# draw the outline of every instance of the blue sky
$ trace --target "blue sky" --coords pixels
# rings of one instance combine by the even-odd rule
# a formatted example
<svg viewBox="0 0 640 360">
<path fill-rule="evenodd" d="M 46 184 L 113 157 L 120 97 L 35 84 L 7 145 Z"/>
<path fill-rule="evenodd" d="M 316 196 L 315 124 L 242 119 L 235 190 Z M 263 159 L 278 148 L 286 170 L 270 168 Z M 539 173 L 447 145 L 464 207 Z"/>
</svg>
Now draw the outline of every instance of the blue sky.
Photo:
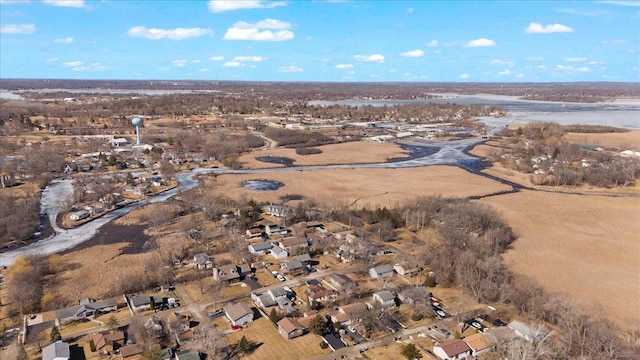
<svg viewBox="0 0 640 360">
<path fill-rule="evenodd" d="M 24 1 L 0 0 L 0 78 L 135 79 L 174 79 L 272 81 L 420 81 L 497 82 L 640 81 L 640 1 L 522 1 L 485 2 L 463 1 L 242 1 L 184 1 L 62 0 Z"/>
</svg>

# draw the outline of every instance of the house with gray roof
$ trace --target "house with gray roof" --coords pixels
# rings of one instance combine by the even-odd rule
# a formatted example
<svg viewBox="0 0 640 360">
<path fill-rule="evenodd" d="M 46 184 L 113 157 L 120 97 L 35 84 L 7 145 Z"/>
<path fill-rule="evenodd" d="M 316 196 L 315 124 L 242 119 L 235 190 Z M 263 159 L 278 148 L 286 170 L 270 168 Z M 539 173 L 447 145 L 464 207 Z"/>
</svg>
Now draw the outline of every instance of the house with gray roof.
<svg viewBox="0 0 640 360">
<path fill-rule="evenodd" d="M 61 341 L 57 341 L 47 346 L 42 349 L 42 360 L 69 360 L 70 356 L 70 351 L 69 344 L 65 342 Z"/>
<path fill-rule="evenodd" d="M 388 264 L 382 264 L 375 267 L 369 269 L 369 274 L 372 279 L 391 277 L 394 275 L 394 270 L 392 266 Z"/>
<path fill-rule="evenodd" d="M 235 326 L 244 326 L 253 321 L 254 312 L 244 303 L 227 303 L 223 308 L 225 315 L 230 322 Z"/>
<path fill-rule="evenodd" d="M 251 254 L 258 255 L 264 255 L 270 252 L 270 251 L 273 246 L 270 242 L 257 242 L 259 243 L 249 244 L 248 249 Z"/>
<path fill-rule="evenodd" d="M 238 271 L 238 267 L 234 264 L 227 264 L 229 265 L 224 265 L 217 267 L 213 269 L 213 276 L 216 281 L 219 282 L 231 283 L 240 281 L 240 274 Z"/>
<path fill-rule="evenodd" d="M 395 295 L 389 291 L 387 290 L 382 290 L 384 291 L 375 292 L 373 295 L 373 300 L 379 304 L 382 308 L 386 309 L 391 308 L 395 308 L 396 306 L 395 299 Z"/>
</svg>

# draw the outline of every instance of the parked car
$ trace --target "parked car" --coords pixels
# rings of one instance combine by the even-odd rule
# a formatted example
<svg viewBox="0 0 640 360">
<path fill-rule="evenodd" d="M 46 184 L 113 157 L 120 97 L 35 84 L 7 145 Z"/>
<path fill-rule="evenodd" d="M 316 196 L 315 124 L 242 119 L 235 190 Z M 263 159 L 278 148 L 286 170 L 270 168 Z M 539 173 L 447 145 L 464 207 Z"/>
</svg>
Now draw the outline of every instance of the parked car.
<svg viewBox="0 0 640 360">
<path fill-rule="evenodd" d="M 353 333 L 356 333 L 356 330 L 353 326 L 349 325 L 348 328 L 349 331 Z"/>
<path fill-rule="evenodd" d="M 224 310 L 223 309 L 219 309 L 208 313 L 208 316 L 211 318 L 219 316 L 223 314 L 224 312 Z"/>
<path fill-rule="evenodd" d="M 274 278 L 277 278 L 279 274 L 278 272 L 274 270 L 275 271 L 271 271 L 272 274 Z"/>
<path fill-rule="evenodd" d="M 278 280 L 282 282 L 286 281 L 286 279 L 283 275 L 279 274 L 276 275 L 278 276 L 276 276 Z"/>
</svg>

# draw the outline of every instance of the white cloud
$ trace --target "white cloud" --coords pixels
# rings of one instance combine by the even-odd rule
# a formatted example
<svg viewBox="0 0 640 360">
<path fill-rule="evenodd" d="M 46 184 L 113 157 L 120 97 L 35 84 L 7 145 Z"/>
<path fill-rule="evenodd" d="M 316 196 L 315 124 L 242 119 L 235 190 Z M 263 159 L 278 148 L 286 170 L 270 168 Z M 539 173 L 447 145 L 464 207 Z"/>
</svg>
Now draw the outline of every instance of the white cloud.
<svg viewBox="0 0 640 360">
<path fill-rule="evenodd" d="M 265 60 L 267 59 L 261 56 L 235 56 L 232 61 L 237 62 L 260 62 Z"/>
<path fill-rule="evenodd" d="M 161 71 L 167 71 L 170 69 L 167 67 L 157 67 L 156 70 Z"/>
<path fill-rule="evenodd" d="M 197 64 L 197 63 L 201 63 L 201 60 L 197 59 L 196 60 L 192 60 L 191 62 Z"/>
<path fill-rule="evenodd" d="M 564 61 L 567 62 L 583 62 L 587 60 L 586 58 L 582 57 L 574 57 L 570 58 L 565 58 Z"/>
<path fill-rule="evenodd" d="M 353 68 L 353 64 L 338 64 L 334 67 L 337 69 L 349 69 Z"/>
<path fill-rule="evenodd" d="M 401 53 L 400 56 L 414 58 L 421 57 L 425 55 L 424 51 L 419 49 L 417 49 L 415 50 L 409 51 Z"/>
<path fill-rule="evenodd" d="M 208 7 L 211 12 L 216 13 L 235 10 L 245 9 L 268 8 L 273 8 L 286 5 L 286 3 L 282 1 L 277 1 L 269 2 L 258 0 L 210 0 L 208 3 Z"/>
<path fill-rule="evenodd" d="M 569 73 L 582 72 L 591 72 L 590 68 L 589 68 L 585 66 L 581 67 L 577 67 L 577 68 L 570 65 L 564 65 L 560 64 L 555 66 L 555 70 Z"/>
<path fill-rule="evenodd" d="M 84 63 L 81 61 L 72 61 L 68 62 L 64 62 L 63 65 L 69 67 L 75 67 L 80 66 Z"/>
<path fill-rule="evenodd" d="M 546 59 L 543 57 L 539 56 L 537 57 L 526 57 L 525 59 L 528 61 L 543 61 Z"/>
<path fill-rule="evenodd" d="M 43 2 L 46 4 L 54 6 L 63 7 L 70 7 L 81 8 L 85 7 L 85 5 L 84 0 L 44 0 Z"/>
<path fill-rule="evenodd" d="M 67 44 L 75 42 L 73 37 L 67 37 L 65 38 L 58 38 L 53 41 L 56 43 L 62 43 Z"/>
<path fill-rule="evenodd" d="M 432 40 L 428 43 L 427 42 L 426 46 L 431 48 L 432 47 L 437 47 L 439 44 L 438 40 L 434 39 Z"/>
<path fill-rule="evenodd" d="M 467 73 L 463 73 L 465 74 L 462 74 L 458 77 L 461 79 L 469 79 L 470 77 L 471 76 Z"/>
<path fill-rule="evenodd" d="M 373 54 L 371 55 L 356 55 L 355 54 L 354 59 L 358 61 L 369 62 L 373 62 L 384 63 L 385 59 L 384 55 L 378 54 Z"/>
<path fill-rule="evenodd" d="M 534 33 L 541 34 L 558 33 L 573 32 L 573 29 L 565 25 L 559 24 L 551 24 L 544 26 L 538 23 L 532 22 L 525 30 L 526 33 Z"/>
<path fill-rule="evenodd" d="M 225 57 L 223 56 L 213 56 L 208 58 L 210 59 L 208 60 L 213 61 L 220 61 L 224 60 Z"/>
<path fill-rule="evenodd" d="M 407 7 L 407 11 L 406 9 L 407 13 L 411 14 L 412 12 L 413 14 L 414 8 L 410 8 L 412 7 L 408 8 Z"/>
<path fill-rule="evenodd" d="M 516 74 L 516 78 L 523 78 L 524 76 L 525 75 L 521 73 L 517 73 L 519 74 Z"/>
<path fill-rule="evenodd" d="M 490 65 L 499 65 L 503 66 L 514 67 L 516 62 L 510 59 L 494 59 L 489 62 Z"/>
<path fill-rule="evenodd" d="M 56 57 L 53 58 L 50 58 L 46 60 L 47 63 L 54 62 L 58 61 L 60 59 Z"/>
<path fill-rule="evenodd" d="M 478 47 L 489 47 L 496 46 L 496 45 L 495 41 L 485 38 L 481 38 L 473 40 L 465 44 L 465 47 L 471 47 L 469 48 Z"/>
<path fill-rule="evenodd" d="M 181 27 L 169 30 L 152 28 L 147 28 L 143 26 L 136 26 L 128 30 L 127 34 L 132 37 L 139 37 L 154 40 L 166 39 L 175 40 L 181 40 L 189 38 L 198 37 L 205 35 L 213 35 L 213 30 L 206 28 L 181 28 Z"/>
<path fill-rule="evenodd" d="M 236 61 L 228 61 L 230 62 L 225 62 L 223 66 L 226 67 L 241 67 L 245 66 L 244 64 Z"/>
<path fill-rule="evenodd" d="M 0 33 L 13 34 L 29 34 L 34 33 L 36 29 L 34 24 L 7 24 L 1 27 L 0 28 Z"/>
<path fill-rule="evenodd" d="M 544 65 L 540 65 L 535 68 L 545 71 L 547 70 L 547 67 Z"/>
<path fill-rule="evenodd" d="M 499 74 L 497 75 L 502 76 L 507 76 L 512 74 L 511 70 L 507 69 L 504 70 L 497 73 Z"/>
<path fill-rule="evenodd" d="M 172 63 L 175 67 L 183 67 L 187 65 L 188 61 L 189 60 L 173 60 Z"/>
<path fill-rule="evenodd" d="M 99 62 L 94 62 L 89 64 L 85 64 L 81 61 L 72 61 L 63 63 L 63 65 L 69 68 L 74 71 L 103 71 L 115 69 L 113 67 L 103 64 Z"/>
<path fill-rule="evenodd" d="M 297 66 L 293 66 L 293 65 L 291 66 L 283 66 L 279 67 L 279 72 L 288 73 L 293 73 L 302 72 L 305 70 Z"/>
<path fill-rule="evenodd" d="M 208 72 L 211 70 L 208 68 L 202 68 L 197 71 L 201 72 Z"/>
<path fill-rule="evenodd" d="M 634 0 L 635 1 L 619 0 L 610 0 L 608 1 L 601 1 L 601 3 L 608 4 L 623 6 L 638 7 L 640 7 L 640 3 Z"/>
<path fill-rule="evenodd" d="M 291 23 L 273 19 L 266 19 L 253 24 L 242 21 L 236 22 L 232 27 L 228 28 L 223 38 L 226 40 L 239 40 L 262 41 L 284 41 L 293 39 L 295 35 L 292 31 L 287 30 L 291 28 Z"/>
</svg>

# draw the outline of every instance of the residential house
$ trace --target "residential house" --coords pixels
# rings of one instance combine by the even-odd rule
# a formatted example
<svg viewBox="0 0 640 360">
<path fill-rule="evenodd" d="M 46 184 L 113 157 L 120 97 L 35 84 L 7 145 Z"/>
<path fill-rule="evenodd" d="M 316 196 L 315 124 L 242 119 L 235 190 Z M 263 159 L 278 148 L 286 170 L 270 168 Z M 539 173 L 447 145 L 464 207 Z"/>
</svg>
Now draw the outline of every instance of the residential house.
<svg viewBox="0 0 640 360">
<path fill-rule="evenodd" d="M 351 245 L 345 244 L 341 244 L 338 248 L 336 255 L 342 262 L 347 263 L 353 262 L 356 258 L 356 252 L 352 247 Z"/>
<path fill-rule="evenodd" d="M 323 236 L 315 233 L 311 233 L 306 236 L 308 243 L 313 245 L 314 244 L 321 244 L 326 238 Z"/>
<path fill-rule="evenodd" d="M 82 300 L 79 305 L 62 309 L 56 311 L 56 316 L 61 323 L 64 324 L 74 321 L 93 318 L 99 314 L 117 310 L 118 305 L 117 298 L 113 298 L 97 301 L 94 299 L 87 298 Z"/>
<path fill-rule="evenodd" d="M 276 259 L 283 259 L 289 256 L 288 252 L 282 248 L 276 245 L 270 249 L 270 254 Z"/>
<path fill-rule="evenodd" d="M 386 278 L 391 277 L 394 275 L 394 270 L 391 265 L 387 264 L 382 264 L 375 267 L 369 269 L 369 274 L 372 279 Z"/>
<path fill-rule="evenodd" d="M 308 253 L 304 253 L 304 254 L 294 256 L 293 258 L 299 261 L 303 264 L 310 264 L 312 260 L 309 254 Z"/>
<path fill-rule="evenodd" d="M 154 316 L 150 318 L 145 322 L 144 326 L 147 332 L 150 336 L 158 337 L 162 337 L 164 334 L 164 327 L 161 320 Z"/>
<path fill-rule="evenodd" d="M 457 339 L 453 339 L 434 345 L 433 349 L 433 353 L 441 359 L 443 360 L 466 359 L 470 356 L 472 351 L 469 347 L 463 340 Z"/>
<path fill-rule="evenodd" d="M 496 343 L 494 339 L 490 335 L 483 333 L 478 333 L 467 337 L 462 340 L 468 345 L 471 350 L 471 355 L 476 356 L 480 355 L 487 352 L 491 351 L 496 348 Z"/>
<path fill-rule="evenodd" d="M 273 246 L 274 245 L 269 242 L 261 242 L 257 243 L 251 244 L 248 247 L 250 253 L 256 255 L 264 255 L 268 253 L 269 253 Z"/>
<path fill-rule="evenodd" d="M 288 294 L 286 290 L 282 287 L 275 287 L 277 288 L 272 288 L 267 291 L 267 293 L 274 301 L 279 298 L 286 298 Z"/>
<path fill-rule="evenodd" d="M 416 286 L 403 289 L 398 295 L 399 300 L 403 303 L 410 304 L 422 304 L 431 305 L 431 298 L 432 294 L 428 291 L 426 287 L 422 286 Z"/>
<path fill-rule="evenodd" d="M 233 326 L 245 326 L 249 323 L 253 321 L 254 314 L 252 310 L 244 303 L 227 303 L 223 308 L 225 315 L 229 320 Z"/>
<path fill-rule="evenodd" d="M 306 238 L 302 237 L 292 237 L 281 240 L 279 243 L 279 246 L 287 251 L 291 254 L 295 253 L 299 253 L 306 250 L 308 247 L 308 243 Z"/>
<path fill-rule="evenodd" d="M 253 227 L 255 228 L 251 228 L 247 229 L 245 233 L 248 239 L 262 238 L 265 233 L 263 228 L 257 227 Z"/>
<path fill-rule="evenodd" d="M 367 311 L 366 306 L 362 303 L 355 303 L 339 307 L 334 311 L 329 314 L 333 323 L 337 322 L 343 325 L 348 325 L 356 323 L 360 320 L 362 315 Z"/>
<path fill-rule="evenodd" d="M 345 290 L 351 288 L 355 288 L 356 284 L 352 279 L 345 275 L 337 273 L 331 273 L 328 278 L 329 284 L 337 290 Z"/>
<path fill-rule="evenodd" d="M 389 291 L 387 290 L 377 292 L 373 293 L 373 300 L 377 303 L 384 309 L 395 308 L 396 306 L 395 299 L 395 295 Z"/>
<path fill-rule="evenodd" d="M 270 237 L 272 236 L 279 235 L 285 236 L 289 234 L 289 230 L 281 226 L 274 223 L 269 222 L 264 225 L 265 229 L 265 233 Z"/>
<path fill-rule="evenodd" d="M 185 313 L 175 312 L 171 312 L 167 317 L 167 325 L 171 333 L 180 333 L 189 330 L 192 318 L 191 314 Z"/>
<path fill-rule="evenodd" d="M 544 338 L 545 334 L 539 330 L 534 327 L 517 320 L 515 320 L 508 324 L 508 327 L 513 330 L 515 334 L 527 341 L 532 343 Z"/>
<path fill-rule="evenodd" d="M 275 300 L 275 301 L 280 311 L 286 315 L 294 314 L 297 310 L 294 303 L 287 297 L 280 297 L 276 299 Z"/>
<path fill-rule="evenodd" d="M 147 295 L 132 295 L 129 299 L 129 303 L 133 311 L 134 310 L 140 312 L 151 309 L 156 304 L 153 298 Z"/>
<path fill-rule="evenodd" d="M 97 333 L 92 336 L 92 340 L 95 346 L 96 350 L 101 354 L 108 355 L 112 353 L 125 345 L 124 334 L 121 330 L 109 333 L 104 334 L 100 333 Z"/>
<path fill-rule="evenodd" d="M 207 254 L 203 253 L 199 253 L 199 254 L 194 255 L 194 260 L 193 260 L 199 270 L 206 269 L 212 269 L 213 267 L 213 263 L 210 259 Z"/>
<path fill-rule="evenodd" d="M 252 300 L 253 298 L 255 304 L 264 309 L 271 307 L 276 305 L 275 300 L 267 293 L 266 293 L 258 295 L 252 294 Z"/>
<path fill-rule="evenodd" d="M 316 285 L 310 285 L 307 289 L 307 293 L 310 307 L 312 307 L 317 304 L 326 302 L 337 299 L 338 294 L 336 291 L 328 289 L 324 287 Z"/>
<path fill-rule="evenodd" d="M 240 275 L 238 271 L 238 267 L 234 264 L 227 264 L 229 265 L 224 265 L 217 267 L 213 269 L 213 276 L 216 282 L 220 282 L 229 283 L 240 282 Z"/>
<path fill-rule="evenodd" d="M 485 333 L 492 337 L 497 344 L 507 344 L 519 338 L 519 337 L 511 328 L 504 326 L 500 326 L 498 327 L 493 327 L 488 329 Z"/>
<path fill-rule="evenodd" d="M 304 335 L 306 328 L 295 320 L 286 317 L 282 319 L 277 323 L 279 333 L 286 339 L 292 339 Z"/>
<path fill-rule="evenodd" d="M 200 354 L 198 351 L 192 350 L 182 350 L 184 351 L 179 351 L 175 353 L 175 360 L 200 360 Z"/>
<path fill-rule="evenodd" d="M 252 274 L 252 270 L 250 264 L 245 263 L 241 263 L 241 264 L 237 266 L 237 269 L 241 279 L 243 279 L 247 276 Z"/>
<path fill-rule="evenodd" d="M 143 352 L 141 348 L 137 344 L 133 344 L 121 348 L 120 351 L 120 355 L 121 355 L 123 359 L 131 359 L 139 357 L 138 355 L 142 354 Z"/>
<path fill-rule="evenodd" d="M 407 262 L 403 262 L 405 263 L 399 263 L 394 265 L 393 267 L 394 269 L 399 275 L 407 277 L 415 276 L 416 275 L 422 270 L 418 265 L 409 263 Z"/>
<path fill-rule="evenodd" d="M 70 356 L 70 351 L 69 344 L 65 342 L 61 341 L 57 341 L 47 346 L 42 349 L 42 360 L 69 360 Z"/>
<path fill-rule="evenodd" d="M 298 274 L 303 272 L 304 268 L 300 260 L 297 259 L 293 259 L 295 260 L 281 262 L 281 269 L 284 273 L 293 274 Z"/>
<path fill-rule="evenodd" d="M 277 217 L 285 217 L 289 214 L 293 213 L 293 209 L 289 207 L 270 204 L 270 205 L 263 206 L 262 209 L 263 210 L 265 214 Z"/>
</svg>

